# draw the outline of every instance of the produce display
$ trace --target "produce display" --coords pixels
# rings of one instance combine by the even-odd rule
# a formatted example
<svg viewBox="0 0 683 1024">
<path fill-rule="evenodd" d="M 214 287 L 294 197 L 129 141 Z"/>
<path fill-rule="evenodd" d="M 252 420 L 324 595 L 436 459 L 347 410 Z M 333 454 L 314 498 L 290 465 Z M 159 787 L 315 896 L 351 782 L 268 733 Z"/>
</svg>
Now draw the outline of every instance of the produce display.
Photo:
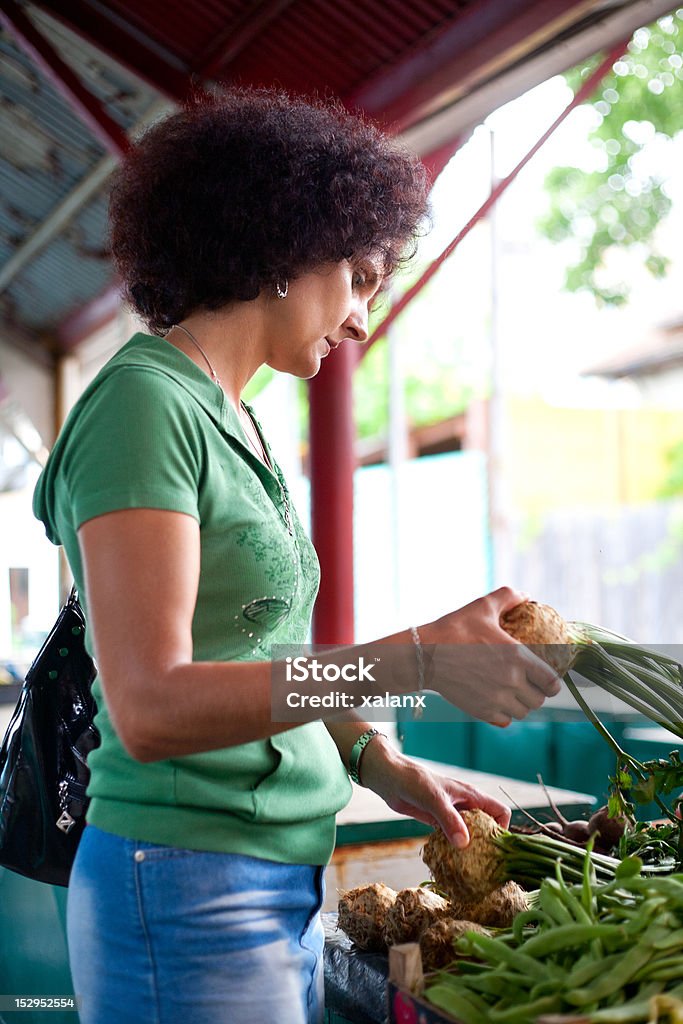
<svg viewBox="0 0 683 1024">
<path fill-rule="evenodd" d="M 532 817 L 526 828 L 504 829 L 480 809 L 461 810 L 471 837 L 467 848 L 454 848 L 438 827 L 428 838 L 422 854 L 434 882 L 396 892 L 379 882 L 343 893 L 339 905 L 339 925 L 361 949 L 378 951 L 407 942 L 418 942 L 426 977 L 422 998 L 463 1024 L 683 1024 L 683 822 L 669 798 L 683 788 L 683 764 L 677 750 L 658 760 L 641 762 L 622 749 L 590 707 L 569 673 L 574 671 L 676 735 L 683 737 L 683 666 L 668 656 L 633 644 L 621 636 L 586 623 L 566 622 L 553 608 L 528 601 L 502 616 L 501 627 L 552 665 L 565 681 L 588 720 L 594 725 L 615 753 L 615 773 L 609 780 L 609 801 L 586 821 L 566 821 L 547 794 L 554 820 L 541 822 Z M 636 822 L 634 806 L 656 802 L 664 819 L 656 823 Z"/>
<path fill-rule="evenodd" d="M 432 970 L 452 960 L 454 939 L 469 931 L 489 934 L 482 921 L 463 917 L 465 913 L 486 918 L 487 926 L 499 928 L 508 926 L 520 909 L 529 909 L 525 894 L 517 885 L 510 884 L 494 889 L 483 907 L 469 906 L 452 902 L 424 886 L 403 889 L 397 892 L 382 884 L 375 883 L 347 891 L 341 895 L 338 908 L 338 925 L 360 949 L 370 952 L 380 952 L 392 945 L 410 942 L 420 942 L 425 970 Z"/>
<path fill-rule="evenodd" d="M 469 932 L 456 940 L 454 964 L 431 978 L 423 992 L 425 999 L 456 1017 L 463 1024 L 531 1024 L 538 1020 L 584 1024 L 638 1024 L 647 1022 L 677 1024 L 683 1021 L 683 875 L 663 878 L 641 877 L 637 859 L 624 861 L 614 880 L 606 884 L 597 884 L 590 878 L 590 858 L 585 854 L 587 868 L 582 885 L 567 886 L 558 867 L 556 877 L 543 880 L 532 909 L 517 916 L 512 929 L 494 937 Z"/>
</svg>

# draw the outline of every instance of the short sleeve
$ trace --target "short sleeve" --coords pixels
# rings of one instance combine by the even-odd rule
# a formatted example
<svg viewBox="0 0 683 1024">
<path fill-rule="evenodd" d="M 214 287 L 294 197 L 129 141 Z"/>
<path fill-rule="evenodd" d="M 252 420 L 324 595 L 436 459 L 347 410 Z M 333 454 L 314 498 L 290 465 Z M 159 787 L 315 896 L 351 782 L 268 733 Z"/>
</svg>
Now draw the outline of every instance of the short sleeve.
<svg viewBox="0 0 683 1024">
<path fill-rule="evenodd" d="M 113 371 L 93 394 L 79 416 L 65 453 L 65 480 L 75 530 L 87 520 L 109 512 L 132 508 L 154 508 L 186 513 L 199 520 L 198 490 L 201 468 L 201 448 L 196 420 L 197 404 L 182 386 L 163 372 L 145 367 L 127 366 Z"/>
</svg>

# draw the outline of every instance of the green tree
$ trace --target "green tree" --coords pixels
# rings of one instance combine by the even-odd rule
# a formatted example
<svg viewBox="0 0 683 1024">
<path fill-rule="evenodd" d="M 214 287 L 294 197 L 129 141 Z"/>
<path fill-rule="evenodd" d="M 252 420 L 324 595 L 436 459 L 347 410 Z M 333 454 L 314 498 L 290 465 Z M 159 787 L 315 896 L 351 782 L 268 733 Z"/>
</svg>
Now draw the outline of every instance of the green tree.
<svg viewBox="0 0 683 1024">
<path fill-rule="evenodd" d="M 683 8 L 636 32 L 626 52 L 603 81 L 591 103 L 599 120 L 589 136 L 597 151 L 598 169 L 588 171 L 576 166 L 555 167 L 546 178 L 545 186 L 550 200 L 549 213 L 538 223 L 542 234 L 556 243 L 572 240 L 580 251 L 577 259 L 566 269 L 565 287 L 570 291 L 589 290 L 599 304 L 622 305 L 628 300 L 629 284 L 610 275 L 609 256 L 614 247 L 627 247 L 641 251 L 645 265 L 655 277 L 665 276 L 669 260 L 657 249 L 656 228 L 672 205 L 663 178 L 647 172 L 639 155 L 657 135 L 672 139 L 683 127 Z M 574 91 L 599 62 L 598 57 L 573 69 L 564 76 Z"/>
<path fill-rule="evenodd" d="M 660 490 L 660 497 L 667 498 L 677 497 L 683 493 L 683 441 L 680 441 L 672 446 L 667 453 L 668 469 L 668 475 Z"/>
</svg>

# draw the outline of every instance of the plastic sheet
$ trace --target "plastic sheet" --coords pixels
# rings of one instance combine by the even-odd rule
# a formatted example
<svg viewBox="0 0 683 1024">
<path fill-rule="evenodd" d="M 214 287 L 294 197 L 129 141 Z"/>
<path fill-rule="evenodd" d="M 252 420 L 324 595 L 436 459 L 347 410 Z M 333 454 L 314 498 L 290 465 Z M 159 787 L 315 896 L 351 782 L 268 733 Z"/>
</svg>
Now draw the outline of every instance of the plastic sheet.
<svg viewBox="0 0 683 1024">
<path fill-rule="evenodd" d="M 387 1024 L 386 988 L 388 972 L 388 959 L 385 955 L 366 953 L 359 950 L 341 930 L 337 930 L 337 913 L 323 913 L 322 917 L 325 933 L 324 971 L 325 977 L 325 1007 L 345 1017 L 354 1024 Z"/>
</svg>

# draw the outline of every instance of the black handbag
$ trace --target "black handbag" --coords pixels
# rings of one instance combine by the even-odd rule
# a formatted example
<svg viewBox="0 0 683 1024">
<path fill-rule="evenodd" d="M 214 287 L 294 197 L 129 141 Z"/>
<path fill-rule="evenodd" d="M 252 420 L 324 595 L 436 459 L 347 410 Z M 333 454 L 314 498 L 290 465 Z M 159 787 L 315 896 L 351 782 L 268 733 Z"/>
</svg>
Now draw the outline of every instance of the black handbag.
<svg viewBox="0 0 683 1024">
<path fill-rule="evenodd" d="M 55 885 L 67 885 L 76 850 L 84 827 L 88 801 L 86 790 L 89 779 L 87 756 L 101 741 L 93 721 L 97 708 L 90 688 L 98 671 L 84 644 L 85 618 L 74 586 L 47 638 L 27 673 L 20 696 L 0 749 L 0 865 L 33 879 Z"/>
</svg>

